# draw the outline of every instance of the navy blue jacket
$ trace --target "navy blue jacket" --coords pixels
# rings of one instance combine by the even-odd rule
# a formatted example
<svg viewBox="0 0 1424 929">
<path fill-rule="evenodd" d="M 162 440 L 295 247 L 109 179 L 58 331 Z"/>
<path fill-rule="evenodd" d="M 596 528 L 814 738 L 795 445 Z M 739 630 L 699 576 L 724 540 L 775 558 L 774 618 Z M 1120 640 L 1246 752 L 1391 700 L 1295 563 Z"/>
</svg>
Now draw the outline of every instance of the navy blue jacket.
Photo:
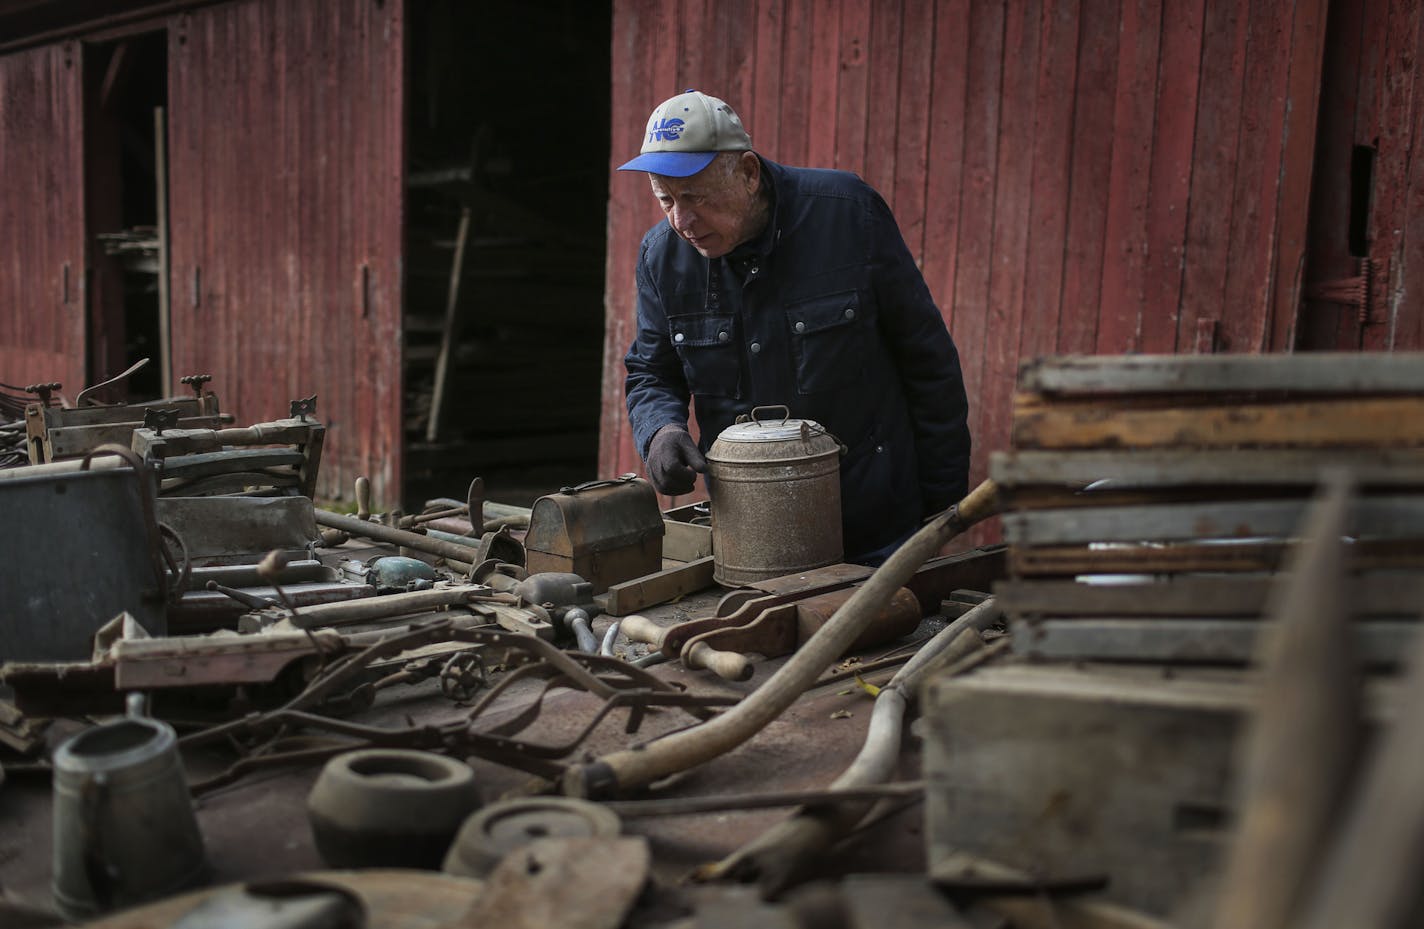
<svg viewBox="0 0 1424 929">
<path fill-rule="evenodd" d="M 686 424 L 689 400 L 693 397 L 703 452 L 737 416 L 761 405 L 786 405 L 792 417 L 817 420 L 849 448 L 841 463 L 842 520 L 847 561 L 908 536 L 923 519 L 958 501 L 966 493 L 970 451 L 966 399 L 956 348 L 885 201 L 859 177 L 846 172 L 785 167 L 762 159 L 762 177 L 773 197 L 772 217 L 762 236 L 720 259 L 704 259 L 663 221 L 644 235 L 637 267 L 637 334 L 625 359 L 627 404 L 637 449 L 645 460 L 653 434 L 667 423 Z"/>
</svg>

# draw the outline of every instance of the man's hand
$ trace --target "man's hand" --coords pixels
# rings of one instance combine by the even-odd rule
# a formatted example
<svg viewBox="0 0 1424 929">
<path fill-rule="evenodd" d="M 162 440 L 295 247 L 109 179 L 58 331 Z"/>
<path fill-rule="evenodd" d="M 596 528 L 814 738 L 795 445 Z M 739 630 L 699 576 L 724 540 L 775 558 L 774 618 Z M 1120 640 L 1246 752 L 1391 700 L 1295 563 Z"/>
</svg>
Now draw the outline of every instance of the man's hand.
<svg viewBox="0 0 1424 929">
<path fill-rule="evenodd" d="M 684 428 L 673 423 L 660 428 L 651 441 L 646 462 L 649 480 L 659 492 L 669 496 L 681 495 L 692 491 L 695 484 L 695 473 L 706 473 L 706 460 Z"/>
</svg>

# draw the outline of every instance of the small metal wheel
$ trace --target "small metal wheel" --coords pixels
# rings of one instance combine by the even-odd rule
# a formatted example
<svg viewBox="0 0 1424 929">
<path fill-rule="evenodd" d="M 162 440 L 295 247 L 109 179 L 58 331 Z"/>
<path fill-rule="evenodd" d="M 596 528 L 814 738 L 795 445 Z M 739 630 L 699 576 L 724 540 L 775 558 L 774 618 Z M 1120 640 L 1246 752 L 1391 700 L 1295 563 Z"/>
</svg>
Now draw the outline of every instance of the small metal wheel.
<svg viewBox="0 0 1424 929">
<path fill-rule="evenodd" d="M 459 703 L 469 702 L 477 692 L 487 684 L 484 666 L 479 653 L 473 650 L 468 650 L 455 653 L 445 662 L 439 674 L 439 681 L 441 693 L 448 698 Z"/>
<path fill-rule="evenodd" d="M 448 874 L 467 877 L 483 877 L 493 870 L 504 855 L 537 839 L 547 837 L 617 837 L 621 832 L 621 822 L 616 814 L 600 804 L 574 798 L 549 796 L 516 799 L 494 803 L 471 815 L 461 827 L 444 860 L 443 869 Z"/>
</svg>

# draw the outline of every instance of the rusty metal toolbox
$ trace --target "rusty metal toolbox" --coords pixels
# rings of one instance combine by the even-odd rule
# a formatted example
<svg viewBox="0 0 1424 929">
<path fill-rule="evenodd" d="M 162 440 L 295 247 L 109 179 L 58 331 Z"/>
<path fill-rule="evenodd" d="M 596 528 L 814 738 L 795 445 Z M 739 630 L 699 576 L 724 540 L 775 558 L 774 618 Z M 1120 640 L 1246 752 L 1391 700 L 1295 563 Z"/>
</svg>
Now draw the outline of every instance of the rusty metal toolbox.
<svg viewBox="0 0 1424 929">
<path fill-rule="evenodd" d="M 573 572 L 593 584 L 594 593 L 603 593 L 611 585 L 659 571 L 662 567 L 662 546 L 665 526 L 652 485 L 630 473 L 611 480 L 592 481 L 538 498 L 532 507 L 529 528 L 524 539 L 529 573 L 552 572 Z"/>
</svg>

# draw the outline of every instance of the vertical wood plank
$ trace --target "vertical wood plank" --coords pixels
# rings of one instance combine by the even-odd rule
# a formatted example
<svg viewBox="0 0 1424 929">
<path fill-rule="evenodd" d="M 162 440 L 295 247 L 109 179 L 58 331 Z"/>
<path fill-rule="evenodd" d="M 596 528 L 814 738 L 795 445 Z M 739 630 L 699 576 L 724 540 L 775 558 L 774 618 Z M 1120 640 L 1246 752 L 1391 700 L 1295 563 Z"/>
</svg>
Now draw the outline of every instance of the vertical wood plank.
<svg viewBox="0 0 1424 929">
<path fill-rule="evenodd" d="M 1113 110 L 1117 83 L 1119 0 L 1083 0 L 1079 22 L 1078 89 L 1073 104 L 1072 159 L 1063 291 L 1057 336 L 1057 351 L 1065 353 L 1092 353 L 1096 344 L 1105 230 L 1105 215 L 1112 147 Z"/>
<path fill-rule="evenodd" d="M 840 8 L 838 4 L 817 3 L 813 9 L 810 69 L 810 97 L 806 165 L 818 167 L 834 167 L 837 129 L 836 120 L 836 100 L 840 50 Z"/>
<path fill-rule="evenodd" d="M 934 30 L 934 0 L 904 0 L 902 12 L 902 37 L 899 67 L 899 88 L 895 135 L 892 146 L 897 152 L 893 187 L 886 192 L 906 243 L 923 268 L 926 215 L 925 210 L 926 179 L 929 168 L 928 140 Z"/>
<path fill-rule="evenodd" d="M 1268 318 L 1263 349 L 1287 352 L 1296 346 L 1306 251 L 1310 196 L 1314 175 L 1328 0 L 1301 0 L 1296 6 L 1292 27 L 1282 133 L 1282 162 L 1276 224 L 1278 232 L 1271 294 L 1266 311 Z"/>
<path fill-rule="evenodd" d="M 840 26 L 840 58 L 836 107 L 836 146 L 834 167 L 863 174 L 868 111 L 869 66 L 868 53 L 870 38 L 871 0 L 847 0 L 841 5 Z"/>
<path fill-rule="evenodd" d="M 1384 316 L 1370 319 L 1362 334 L 1362 349 L 1369 351 L 1385 350 L 1390 346 L 1399 310 L 1402 250 L 1409 167 L 1413 148 L 1409 133 L 1415 92 L 1414 62 L 1421 19 L 1421 4 L 1408 0 L 1389 0 L 1387 23 L 1383 37 L 1384 51 L 1378 90 L 1372 110 L 1372 138 L 1378 140 L 1379 153 L 1374 198 L 1369 231 L 1371 256 L 1387 259 L 1390 265 Z"/>
<path fill-rule="evenodd" d="M 1317 152 L 1309 216 L 1309 246 L 1306 261 L 1306 284 L 1351 276 L 1355 272 L 1351 241 L 1352 165 L 1355 145 L 1374 146 L 1373 136 L 1367 128 L 1372 105 L 1374 84 L 1369 83 L 1370 92 L 1362 95 L 1364 73 L 1377 73 L 1384 43 L 1383 4 L 1331 4 L 1326 34 Z M 1307 350 L 1358 350 L 1361 330 L 1357 312 L 1342 304 L 1321 300 L 1304 300 L 1302 305 L 1298 347 Z M 1366 23 L 1371 23 L 1371 41 L 1365 41 Z"/>
<path fill-rule="evenodd" d="M 780 79 L 781 93 L 777 146 L 772 154 L 773 160 L 792 165 L 805 165 L 807 157 L 810 119 L 810 70 L 813 10 L 818 0 L 787 0 L 785 21 L 781 41 Z"/>
<path fill-rule="evenodd" d="M 1278 247 L 1279 184 L 1283 150 L 1286 85 L 1288 70 L 1288 40 L 1293 11 L 1273 0 L 1256 0 L 1251 5 L 1241 120 L 1236 156 L 1237 166 L 1231 213 L 1232 218 L 1226 282 L 1219 333 L 1228 352 L 1258 352 L 1264 349 L 1268 308 L 1272 302 L 1272 256 Z"/>
<path fill-rule="evenodd" d="M 1167 0 L 1163 5 L 1156 124 L 1151 165 L 1146 237 L 1148 252 L 1144 260 L 1144 292 L 1138 348 L 1144 353 L 1170 353 L 1176 351 L 1195 126 L 1198 103 L 1204 0 Z"/>
<path fill-rule="evenodd" d="M 1161 11 L 1160 0 L 1126 0 L 1122 5 L 1117 87 L 1113 127 L 1113 151 L 1109 178 L 1102 287 L 1096 346 L 1098 353 L 1117 354 L 1140 349 L 1147 243 L 1147 219 L 1155 129 Z"/>
<path fill-rule="evenodd" d="M 898 155 L 897 133 L 898 109 L 894 104 L 900 93 L 901 26 L 903 0 L 878 0 L 872 6 L 866 153 L 865 158 L 865 179 L 889 200 L 894 189 L 896 159 Z"/>
<path fill-rule="evenodd" d="M 741 102 L 738 112 L 749 119 L 744 119 L 757 151 L 773 159 L 778 151 L 781 96 L 780 52 L 784 30 L 785 0 L 757 0 L 755 28 L 757 54 L 752 65 L 751 99 Z"/>
<path fill-rule="evenodd" d="M 1195 345 L 1200 321 L 1217 322 L 1225 311 L 1223 304 L 1231 237 L 1231 206 L 1234 202 L 1237 146 L 1241 116 L 1241 95 L 1245 65 L 1247 12 L 1237 0 L 1207 0 L 1203 29 L 1203 48 L 1183 273 L 1181 311 L 1178 322 L 1177 346 Z"/>
<path fill-rule="evenodd" d="M 1071 191 L 1072 117 L 1078 79 L 1077 64 L 1080 21 L 1080 0 L 1046 0 L 1043 5 L 1035 109 L 1036 128 L 1033 143 L 1033 160 L 1022 322 L 1017 358 L 1029 359 L 1054 352 L 1063 287 L 1068 207 Z"/>
<path fill-rule="evenodd" d="M 85 317 L 86 216 L 84 198 L 83 55 L 78 43 L 66 42 L 0 56 L 0 235 L 7 245 L 0 252 L 0 380 L 16 386 L 55 381 L 64 384 L 62 394 L 71 398 L 83 388 L 87 379 Z"/>
<path fill-rule="evenodd" d="M 969 18 L 970 32 L 964 136 L 964 179 L 960 211 L 961 217 L 954 296 L 955 332 L 969 404 L 969 425 L 972 436 L 981 436 L 985 420 L 986 336 L 991 323 L 990 296 L 997 166 L 1000 137 L 1000 96 L 1005 43 L 1005 6 L 993 0 L 974 0 Z M 971 465 L 971 485 L 983 472 L 989 445 L 976 438 Z"/>
<path fill-rule="evenodd" d="M 992 258 L 987 323 L 983 347 L 983 377 L 976 397 L 981 413 L 976 445 L 982 467 L 990 450 L 1007 448 L 1023 315 L 1023 304 L 1036 130 L 1035 118 L 1038 87 L 1041 5 L 1037 0 L 1023 0 L 1010 6 L 1005 20 L 1002 82 L 993 220 Z"/>
<path fill-rule="evenodd" d="M 1412 51 L 1415 66 L 1412 76 L 1413 88 L 1408 126 L 1411 152 L 1404 207 L 1404 233 L 1397 252 L 1399 259 L 1399 290 L 1395 299 L 1391 301 L 1390 334 L 1385 344 L 1392 350 L 1400 351 L 1424 348 L 1424 214 L 1424 160 L 1419 154 L 1424 138 L 1424 77 L 1419 66 L 1420 55 L 1424 48 L 1424 22 L 1414 31 Z"/>
<path fill-rule="evenodd" d="M 956 327 L 955 294 L 959 234 L 965 219 L 961 214 L 965 136 L 964 129 L 970 33 L 964 24 L 969 21 L 970 0 L 942 0 L 937 4 L 934 27 L 934 66 L 931 84 L 929 147 L 930 154 L 926 190 L 926 219 L 923 273 L 955 341 L 961 342 Z"/>
</svg>

